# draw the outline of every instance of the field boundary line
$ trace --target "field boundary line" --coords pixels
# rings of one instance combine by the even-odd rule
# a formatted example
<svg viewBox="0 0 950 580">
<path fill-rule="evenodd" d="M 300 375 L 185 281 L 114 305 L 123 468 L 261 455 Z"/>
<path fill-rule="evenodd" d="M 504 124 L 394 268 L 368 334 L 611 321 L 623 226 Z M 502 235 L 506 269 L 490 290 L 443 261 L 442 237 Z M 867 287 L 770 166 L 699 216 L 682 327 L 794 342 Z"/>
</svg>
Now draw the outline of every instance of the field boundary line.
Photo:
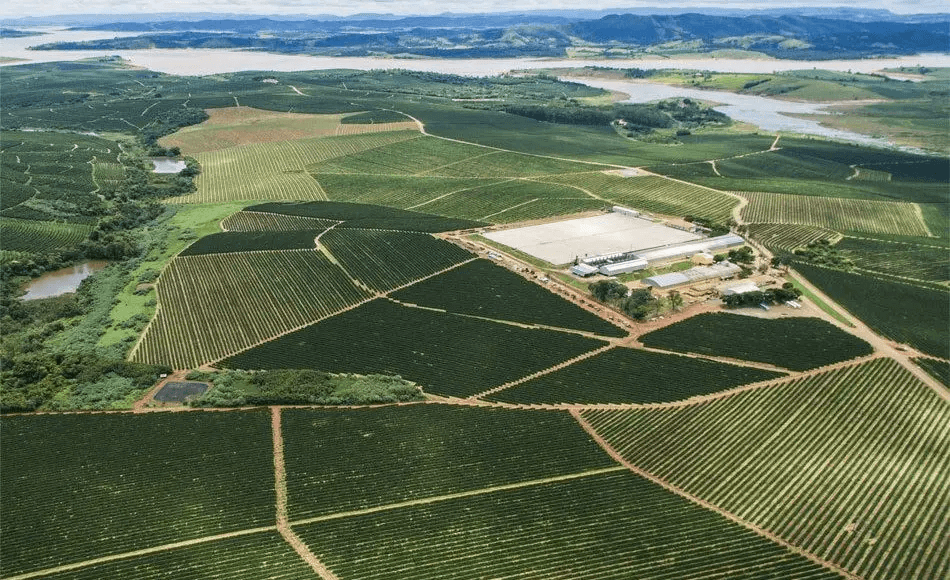
<svg viewBox="0 0 950 580">
<path fill-rule="evenodd" d="M 573 364 L 603 353 L 618 346 L 614 343 L 610 343 L 597 349 L 590 351 L 529 375 L 468 397 L 468 400 L 474 401 L 529 381 L 565 368 Z"/>
<path fill-rule="evenodd" d="M 307 546 L 290 528 L 288 524 L 287 507 L 288 500 L 281 417 L 281 408 L 277 406 L 271 406 L 271 420 L 273 443 L 273 452 L 275 487 L 276 528 L 280 535 L 311 568 L 322 580 L 339 580 L 310 550 Z"/>
<path fill-rule="evenodd" d="M 460 492 L 440 495 L 362 509 L 335 513 L 298 520 L 290 522 L 289 526 L 297 526 L 394 510 L 409 507 L 488 494 L 498 492 L 572 480 L 615 472 L 623 471 L 627 468 L 620 466 L 613 466 L 570 474 L 549 477 L 508 484 L 504 484 Z"/>
<path fill-rule="evenodd" d="M 699 359 L 742 367 L 755 368 L 762 370 L 785 373 L 791 375 L 796 375 L 814 369 L 806 369 L 806 371 L 799 371 L 763 362 L 712 355 L 700 353 L 676 351 L 653 347 L 645 346 L 638 346 L 641 350 L 653 352 L 660 354 L 675 355 L 685 356 L 689 358 Z"/>
<path fill-rule="evenodd" d="M 431 175 L 431 173 L 439 170 L 487 156 L 496 155 L 502 151 L 490 151 L 488 152 L 482 153 L 463 159 L 431 168 L 423 171 L 411 174 L 414 177 L 436 176 L 438 175 Z"/>
<path fill-rule="evenodd" d="M 266 532 L 277 531 L 277 527 L 272 525 L 241 530 L 156 546 L 133 551 L 110 555 L 45 569 L 7 577 L 3 580 L 25 580 L 78 569 L 119 560 L 152 554 L 231 538 Z"/>
<path fill-rule="evenodd" d="M 714 512 L 727 519 L 805 558 L 850 580 L 863 580 L 861 577 L 828 560 L 823 559 L 816 555 L 785 540 L 779 536 L 763 528 L 741 518 L 730 512 L 696 496 L 634 465 L 628 461 L 616 450 L 595 430 L 593 426 L 582 417 L 579 411 L 571 410 L 571 414 L 580 425 L 609 456 L 633 473 L 646 479 L 670 492 L 675 494 L 701 507 Z"/>
<path fill-rule="evenodd" d="M 497 212 L 487 215 L 479 219 L 478 221 L 484 221 L 490 218 L 520 207 L 536 202 L 540 200 L 540 198 L 536 198 L 520 203 Z"/>
<path fill-rule="evenodd" d="M 447 193 L 425 201 L 405 208 L 407 210 L 413 210 L 458 193 L 479 189 L 512 182 L 517 180 L 519 178 L 477 178 L 489 180 L 502 179 L 499 181 L 493 181 L 490 183 L 459 189 Z"/>
</svg>

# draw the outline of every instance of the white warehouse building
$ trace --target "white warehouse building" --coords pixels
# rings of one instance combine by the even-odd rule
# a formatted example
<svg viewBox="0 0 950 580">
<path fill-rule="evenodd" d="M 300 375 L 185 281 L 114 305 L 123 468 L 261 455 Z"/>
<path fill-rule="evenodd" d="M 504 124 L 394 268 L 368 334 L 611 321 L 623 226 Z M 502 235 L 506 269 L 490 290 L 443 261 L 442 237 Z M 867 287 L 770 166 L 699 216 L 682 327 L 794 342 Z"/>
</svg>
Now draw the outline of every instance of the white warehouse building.
<svg viewBox="0 0 950 580">
<path fill-rule="evenodd" d="M 741 271 L 740 267 L 727 261 L 708 266 L 697 266 L 684 271 L 658 275 L 644 279 L 644 283 L 653 287 L 664 289 L 686 284 L 717 278 L 724 279 L 730 278 Z"/>
<path fill-rule="evenodd" d="M 612 276 L 620 274 L 642 270 L 647 268 L 648 263 L 645 259 L 636 258 L 638 259 L 628 260 L 618 262 L 606 263 L 600 266 L 598 270 L 601 274 L 608 276 Z"/>
</svg>

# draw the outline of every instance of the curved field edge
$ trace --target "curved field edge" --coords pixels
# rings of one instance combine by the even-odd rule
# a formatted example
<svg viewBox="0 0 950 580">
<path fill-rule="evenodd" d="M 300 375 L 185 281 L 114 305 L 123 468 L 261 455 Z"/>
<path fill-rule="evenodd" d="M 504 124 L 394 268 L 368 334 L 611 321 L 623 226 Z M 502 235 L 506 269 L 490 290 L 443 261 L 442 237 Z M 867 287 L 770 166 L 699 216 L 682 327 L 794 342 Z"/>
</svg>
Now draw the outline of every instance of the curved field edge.
<svg viewBox="0 0 950 580">
<path fill-rule="evenodd" d="M 950 567 L 950 541 L 945 502 L 950 485 L 941 475 L 950 446 L 950 405 L 893 360 L 883 358 L 691 406 L 677 408 L 619 411 L 583 411 L 582 416 L 631 464 L 764 529 L 863 578 L 937 578 Z"/>
</svg>

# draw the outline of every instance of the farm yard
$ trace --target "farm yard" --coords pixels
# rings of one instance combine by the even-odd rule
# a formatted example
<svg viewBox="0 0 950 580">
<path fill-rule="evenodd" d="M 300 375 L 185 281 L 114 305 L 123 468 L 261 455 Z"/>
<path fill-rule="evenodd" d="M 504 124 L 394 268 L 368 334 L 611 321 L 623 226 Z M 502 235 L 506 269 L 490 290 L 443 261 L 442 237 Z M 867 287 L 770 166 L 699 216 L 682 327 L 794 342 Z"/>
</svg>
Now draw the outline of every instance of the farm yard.
<svg viewBox="0 0 950 580">
<path fill-rule="evenodd" d="M 759 132 L 742 125 L 669 130 L 669 139 L 521 116 L 524 111 L 583 110 L 611 97 L 589 87 L 532 74 L 477 78 L 408 71 L 247 72 L 181 78 L 108 60 L 0 67 L 4 116 L 0 117 L 0 266 L 6 295 L 0 302 L 0 458 L 0 578 L 246 579 L 647 578 L 932 579 L 950 574 L 946 465 L 950 441 L 946 159 Z M 733 232 L 747 237 L 752 254 L 685 255 L 615 279 L 574 277 L 568 271 L 595 229 L 621 252 Z M 794 279 L 805 305 L 723 311 L 721 280 L 652 292 L 642 278 L 733 255 L 742 266 L 737 276 L 770 288 Z M 87 279 L 75 294 L 23 302 L 16 298 L 28 277 L 105 254 L 110 265 Z M 192 156 L 181 175 L 152 175 L 149 158 L 177 156 Z M 821 239 L 840 262 L 793 252 Z M 637 210 L 648 219 L 606 214 L 614 204 Z M 915 91 L 919 83 L 889 82 L 892 92 Z M 560 246 L 561 255 L 531 255 L 541 246 Z"/>
</svg>

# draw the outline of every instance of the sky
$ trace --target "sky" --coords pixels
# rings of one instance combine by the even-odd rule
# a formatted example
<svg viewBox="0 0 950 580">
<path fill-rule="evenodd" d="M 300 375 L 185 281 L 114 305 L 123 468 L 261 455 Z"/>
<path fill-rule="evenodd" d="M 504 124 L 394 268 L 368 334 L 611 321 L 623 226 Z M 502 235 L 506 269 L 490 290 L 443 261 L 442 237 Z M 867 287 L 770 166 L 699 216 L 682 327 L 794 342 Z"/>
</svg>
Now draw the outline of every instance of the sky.
<svg viewBox="0 0 950 580">
<path fill-rule="evenodd" d="M 760 9 L 802 6 L 813 8 L 829 5 L 828 0 L 682 0 L 672 3 L 662 0 L 595 0 L 589 3 L 579 3 L 575 0 L 480 0 L 357 0 L 205 0 L 196 3 L 192 0 L 54 0 L 48 3 L 30 4 L 26 12 L 18 2 L 1 2 L 0 15 L 9 17 L 24 16 L 44 16 L 64 14 L 115 14 L 169 12 L 201 12 L 267 14 L 324 14 L 347 15 L 359 13 L 432 14 L 447 12 L 460 13 L 554 9 L 616 9 L 621 13 L 623 8 L 674 7 L 685 9 L 702 7 Z M 896 13 L 948 12 L 947 0 L 862 0 L 851 2 L 844 0 L 832 4 L 855 8 L 888 9 Z"/>
</svg>

